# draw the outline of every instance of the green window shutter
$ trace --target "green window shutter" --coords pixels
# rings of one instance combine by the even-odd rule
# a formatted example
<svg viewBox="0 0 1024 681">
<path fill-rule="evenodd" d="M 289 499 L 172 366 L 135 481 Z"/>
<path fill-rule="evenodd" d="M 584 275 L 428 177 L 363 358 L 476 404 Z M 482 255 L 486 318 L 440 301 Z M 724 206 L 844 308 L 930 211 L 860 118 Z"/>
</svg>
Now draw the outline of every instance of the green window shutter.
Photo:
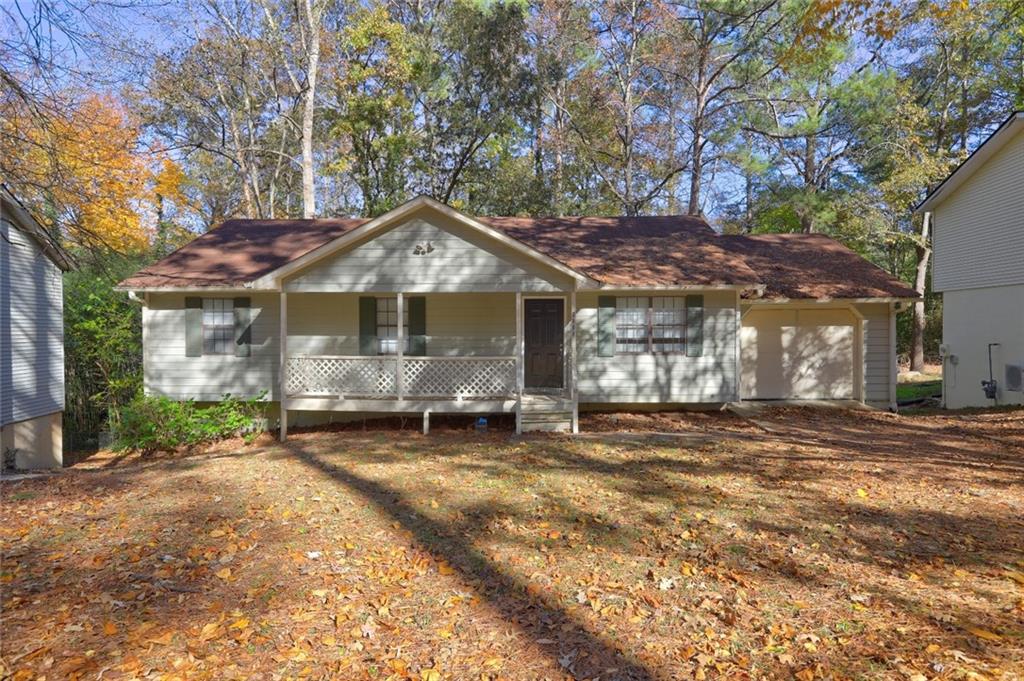
<svg viewBox="0 0 1024 681">
<path fill-rule="evenodd" d="M 251 354 L 251 323 L 252 319 L 250 298 L 246 297 L 239 297 L 233 299 L 234 324 L 235 356 L 240 357 L 249 357 Z"/>
<path fill-rule="evenodd" d="M 700 357 L 703 353 L 703 343 L 704 295 L 687 295 L 686 300 L 686 355 L 690 357 Z"/>
<path fill-rule="evenodd" d="M 376 319 L 376 299 L 373 297 L 359 297 L 359 355 L 377 355 L 378 353 L 376 330 L 377 330 Z"/>
<path fill-rule="evenodd" d="M 597 331 L 598 349 L 598 355 L 602 357 L 613 357 L 615 353 L 615 320 L 616 300 L 614 296 L 598 296 L 598 327 Z"/>
<path fill-rule="evenodd" d="M 410 297 L 405 299 L 405 303 L 408 307 L 409 319 L 408 327 L 409 339 L 409 348 L 408 355 L 413 356 L 426 356 L 426 336 L 425 297 Z"/>
<path fill-rule="evenodd" d="M 198 357 L 203 355 L 203 333 L 202 324 L 203 318 L 202 301 L 201 297 L 185 297 L 185 356 L 190 357 Z"/>
</svg>

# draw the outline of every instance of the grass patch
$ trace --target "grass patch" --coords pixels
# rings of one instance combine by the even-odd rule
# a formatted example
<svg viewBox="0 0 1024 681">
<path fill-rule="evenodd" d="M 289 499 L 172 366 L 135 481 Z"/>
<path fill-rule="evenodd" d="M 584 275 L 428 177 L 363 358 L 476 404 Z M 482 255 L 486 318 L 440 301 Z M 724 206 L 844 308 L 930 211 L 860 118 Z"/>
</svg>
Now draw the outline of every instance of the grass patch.
<svg viewBox="0 0 1024 681">
<path fill-rule="evenodd" d="M 907 401 L 928 398 L 941 398 L 942 394 L 942 381 L 940 380 L 912 383 L 901 383 L 897 385 L 896 392 L 898 401 Z"/>
</svg>

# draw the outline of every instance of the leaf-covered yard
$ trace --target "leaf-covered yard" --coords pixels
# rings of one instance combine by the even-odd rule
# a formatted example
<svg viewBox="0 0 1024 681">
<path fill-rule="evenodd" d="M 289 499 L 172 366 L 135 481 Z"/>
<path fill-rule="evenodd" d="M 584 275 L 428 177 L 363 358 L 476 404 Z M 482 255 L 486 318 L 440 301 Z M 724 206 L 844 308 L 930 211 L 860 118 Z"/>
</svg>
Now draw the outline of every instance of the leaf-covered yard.
<svg viewBox="0 0 1024 681">
<path fill-rule="evenodd" d="M 351 431 L 296 434 L 286 445 L 227 443 L 200 453 L 143 459 L 101 456 L 57 475 L 3 483 L 2 650 L 4 670 L 15 678 L 341 678 L 345 679 L 738 678 L 1017 679 L 1024 673 L 1024 420 L 1020 411 L 971 416 L 896 417 L 878 413 L 815 413 L 790 410 L 768 413 L 756 424 L 724 415 L 593 417 L 584 421 L 587 437 L 515 439 L 506 433 Z M 637 433 L 649 430 L 680 432 L 651 439 Z"/>
</svg>

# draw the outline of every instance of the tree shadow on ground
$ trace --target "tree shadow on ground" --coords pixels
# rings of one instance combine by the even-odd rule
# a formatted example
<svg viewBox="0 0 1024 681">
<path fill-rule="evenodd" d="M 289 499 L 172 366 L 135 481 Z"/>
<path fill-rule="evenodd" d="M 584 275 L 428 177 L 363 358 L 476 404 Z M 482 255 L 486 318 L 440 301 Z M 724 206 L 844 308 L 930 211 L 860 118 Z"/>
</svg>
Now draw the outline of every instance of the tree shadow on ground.
<svg viewBox="0 0 1024 681">
<path fill-rule="evenodd" d="M 743 448 L 711 445 L 692 450 L 645 443 L 616 444 L 596 452 L 592 443 L 560 439 L 535 440 L 521 452 L 513 441 L 494 447 L 475 442 L 410 438 L 388 444 L 390 453 L 349 441 L 343 453 L 321 443 L 311 449 L 292 441 L 286 451 L 364 497 L 459 570 L 465 579 L 480 583 L 481 595 L 532 638 L 556 642 L 547 648 L 555 661 L 568 647 L 597 650 L 587 673 L 599 673 L 604 665 L 654 677 L 651 668 L 618 651 L 623 643 L 597 636 L 554 601 L 526 594 L 526 583 L 473 547 L 493 516 L 508 516 L 513 522 L 582 525 L 586 542 L 600 548 L 643 552 L 642 558 L 679 560 L 686 556 L 683 543 L 645 547 L 644 532 L 671 530 L 672 519 L 642 510 L 653 505 L 670 508 L 682 497 L 686 514 L 711 514 L 721 505 L 750 515 L 729 525 L 745 529 L 749 534 L 734 540 L 726 527 L 708 525 L 701 530 L 718 545 L 691 558 L 700 567 L 752 575 L 761 586 L 778 589 L 803 588 L 829 593 L 863 588 L 917 626 L 944 628 L 938 640 L 964 650 L 980 650 L 977 639 L 966 632 L 971 625 L 1011 632 L 1016 625 L 1014 613 L 991 611 L 965 601 L 951 612 L 949 621 L 935 619 L 929 595 L 914 593 L 914 582 L 903 592 L 897 584 L 914 570 L 927 571 L 931 565 L 963 566 L 983 574 L 999 563 L 1015 564 L 1024 559 L 1024 525 L 1000 505 L 974 506 L 969 513 L 958 500 L 950 509 L 931 507 L 923 498 L 898 505 L 868 503 L 846 490 L 847 498 L 836 494 L 835 483 L 900 459 L 886 444 L 866 448 L 841 440 L 832 446 L 817 438 L 811 447 L 795 439 L 748 435 L 735 439 Z M 632 517 L 612 520 L 575 506 L 572 499 L 535 487 L 533 509 L 505 506 L 495 515 L 479 505 L 463 509 L 467 522 L 451 524 L 426 518 L 411 500 L 416 491 L 373 480 L 375 468 L 397 462 L 412 466 L 417 461 L 441 463 L 449 471 L 513 481 L 527 474 L 585 480 L 596 489 L 613 490 L 631 500 Z M 960 450 L 959 456 L 969 463 L 961 469 L 924 445 L 914 448 L 914 428 L 903 433 L 904 467 L 894 474 L 916 481 L 913 472 L 919 462 L 938 462 L 924 477 L 931 483 L 1017 488 L 1016 465 L 1008 452 Z M 864 586 L 854 586 L 812 564 L 816 551 L 829 551 L 832 561 L 864 579 Z M 500 539 L 536 549 L 536 541 L 509 533 Z M 751 447 L 771 443 L 777 449 L 753 454 Z M 829 469 L 832 463 L 861 470 Z M 795 448 L 789 453 L 777 451 L 780 444 Z M 573 555 L 559 555 L 569 562 L 578 559 Z M 541 614 L 529 625 L 533 612 Z"/>
<path fill-rule="evenodd" d="M 550 658 L 575 676 L 585 678 L 598 677 L 646 680 L 666 678 L 615 647 L 613 642 L 590 630 L 559 606 L 556 601 L 543 593 L 529 591 L 527 582 L 502 570 L 483 554 L 463 535 L 425 515 L 399 491 L 375 480 L 356 474 L 351 468 L 333 464 L 293 440 L 285 445 L 288 452 L 298 460 L 373 503 L 379 511 L 412 533 L 418 542 L 457 571 L 495 609 L 508 621 L 515 624 L 545 650 Z M 576 651 L 586 651 L 585 658 Z"/>
</svg>

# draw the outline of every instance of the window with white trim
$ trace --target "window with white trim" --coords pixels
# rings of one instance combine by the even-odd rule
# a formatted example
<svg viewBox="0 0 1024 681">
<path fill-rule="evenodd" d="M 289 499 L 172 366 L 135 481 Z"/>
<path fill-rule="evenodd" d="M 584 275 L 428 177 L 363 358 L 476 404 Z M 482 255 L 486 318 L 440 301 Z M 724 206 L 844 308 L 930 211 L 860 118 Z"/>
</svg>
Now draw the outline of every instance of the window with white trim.
<svg viewBox="0 0 1024 681">
<path fill-rule="evenodd" d="M 634 354 L 646 352 L 649 346 L 648 341 L 648 299 L 644 297 L 616 297 L 615 321 L 616 353 Z"/>
<path fill-rule="evenodd" d="M 677 296 L 660 296 L 652 297 L 641 296 L 637 297 L 616 297 L 615 323 L 616 353 L 627 354 L 652 353 L 680 353 L 685 351 L 686 312 L 685 297 Z"/>
<path fill-rule="evenodd" d="M 202 298 L 202 322 L 203 354 L 232 354 L 234 350 L 234 321 L 233 300 L 229 298 Z"/>
<path fill-rule="evenodd" d="M 651 298 L 651 347 L 653 352 L 659 353 L 684 352 L 685 346 L 686 306 L 684 297 L 675 297 L 661 296 Z"/>
<path fill-rule="evenodd" d="M 378 345 L 378 355 L 390 355 L 397 354 L 398 342 L 398 306 L 396 297 L 381 297 L 376 299 L 376 333 Z M 409 352 L 409 335 L 408 331 L 409 313 L 409 305 L 404 305 L 402 322 L 404 334 L 404 343 L 403 352 Z"/>
</svg>

